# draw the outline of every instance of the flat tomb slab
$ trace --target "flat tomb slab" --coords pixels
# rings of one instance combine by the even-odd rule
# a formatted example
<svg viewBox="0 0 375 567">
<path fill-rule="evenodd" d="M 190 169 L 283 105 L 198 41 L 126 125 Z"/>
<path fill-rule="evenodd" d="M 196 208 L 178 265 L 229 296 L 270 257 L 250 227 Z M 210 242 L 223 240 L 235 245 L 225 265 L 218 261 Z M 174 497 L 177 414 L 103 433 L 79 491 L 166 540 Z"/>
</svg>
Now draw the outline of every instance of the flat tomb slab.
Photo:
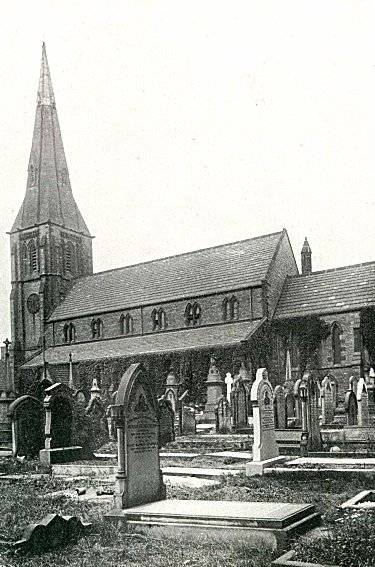
<svg viewBox="0 0 375 567">
<path fill-rule="evenodd" d="M 173 466 L 171 467 L 162 467 L 162 471 L 163 475 L 178 476 L 186 476 L 206 478 L 218 477 L 222 475 L 239 475 L 242 471 L 238 469 L 221 469 L 194 467 L 181 467 Z"/>
<path fill-rule="evenodd" d="M 368 467 L 375 468 L 375 458 L 349 458 L 335 457 L 337 458 L 329 457 L 301 457 L 288 462 L 287 464 L 288 466 L 301 465 L 320 465 L 332 467 L 337 466 L 344 467 L 359 468 Z"/>
<path fill-rule="evenodd" d="M 122 510 L 114 509 L 105 515 L 106 521 L 111 521 L 131 532 L 142 533 L 151 532 L 152 537 L 171 538 L 179 537 L 196 541 L 197 537 L 203 538 L 207 541 L 243 541 L 252 545 L 263 546 L 272 549 L 284 549 L 290 537 L 303 532 L 318 525 L 320 521 L 320 515 L 315 512 L 315 506 L 308 504 L 300 504 L 253 502 L 222 501 L 172 500 L 164 500 Z"/>
<path fill-rule="evenodd" d="M 223 451 L 219 452 L 205 453 L 205 456 L 207 456 L 215 458 L 231 458 L 241 460 L 246 460 L 248 461 L 252 459 L 252 454 L 249 450 L 248 452 L 244 451 Z"/>
<path fill-rule="evenodd" d="M 314 504 L 296 504 L 269 502 L 210 501 L 192 500 L 163 500 L 119 511 L 122 517 L 129 519 L 152 519 L 165 518 L 197 520 L 214 520 L 233 523 L 239 523 L 244 526 L 256 527 L 283 528 L 315 512 Z"/>
</svg>

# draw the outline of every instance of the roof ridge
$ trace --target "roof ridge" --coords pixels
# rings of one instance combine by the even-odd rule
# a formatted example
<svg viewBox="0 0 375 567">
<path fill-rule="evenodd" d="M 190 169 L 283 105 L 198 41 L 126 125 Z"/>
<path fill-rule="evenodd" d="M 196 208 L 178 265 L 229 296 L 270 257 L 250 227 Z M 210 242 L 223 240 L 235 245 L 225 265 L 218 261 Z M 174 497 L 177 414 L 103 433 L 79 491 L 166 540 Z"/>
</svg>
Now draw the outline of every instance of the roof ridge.
<svg viewBox="0 0 375 567">
<path fill-rule="evenodd" d="M 90 276 L 86 277 L 92 277 L 97 275 L 106 274 L 124 269 L 143 265 L 179 257 L 191 255 L 195 254 L 209 250 L 212 250 L 247 242 L 269 237 L 274 236 L 278 234 L 283 234 L 283 231 L 276 231 L 276 232 L 240 240 L 236 241 L 203 248 L 199 249 L 171 255 L 138 262 L 131 264 L 98 272 L 96 272 Z M 84 277 L 79 280 L 85 279 Z"/>
<path fill-rule="evenodd" d="M 287 279 L 297 279 L 313 277 L 314 275 L 319 274 L 334 272 L 335 272 L 351 268 L 360 267 L 370 265 L 375 265 L 375 261 L 369 261 L 365 262 L 355 264 L 352 264 L 344 266 L 340 266 L 323 270 L 313 271 L 312 273 L 308 274 L 301 274 L 289 275 L 288 274 Z"/>
</svg>

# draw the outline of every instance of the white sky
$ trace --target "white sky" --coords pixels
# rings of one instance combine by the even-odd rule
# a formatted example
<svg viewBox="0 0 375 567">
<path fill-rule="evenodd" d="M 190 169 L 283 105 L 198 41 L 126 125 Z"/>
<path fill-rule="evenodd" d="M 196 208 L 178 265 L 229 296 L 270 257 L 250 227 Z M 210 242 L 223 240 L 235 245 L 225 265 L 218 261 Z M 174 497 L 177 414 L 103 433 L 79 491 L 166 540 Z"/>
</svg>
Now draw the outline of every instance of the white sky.
<svg viewBox="0 0 375 567">
<path fill-rule="evenodd" d="M 1 99 L 0 110 L 0 184 L 2 192 L 0 219 L 0 340 L 10 333 L 8 303 L 10 287 L 9 242 L 5 232 L 10 229 L 24 195 L 34 119 L 42 43 L 45 39 L 56 101 L 74 195 L 91 232 L 94 236 L 94 270 L 99 271 L 158 257 L 234 241 L 287 228 L 298 260 L 304 237 L 308 236 L 313 253 L 313 269 L 320 269 L 375 259 L 374 208 L 375 166 L 375 33 L 374 2 L 357 0 L 227 0 L 40 1 L 0 0 Z"/>
</svg>

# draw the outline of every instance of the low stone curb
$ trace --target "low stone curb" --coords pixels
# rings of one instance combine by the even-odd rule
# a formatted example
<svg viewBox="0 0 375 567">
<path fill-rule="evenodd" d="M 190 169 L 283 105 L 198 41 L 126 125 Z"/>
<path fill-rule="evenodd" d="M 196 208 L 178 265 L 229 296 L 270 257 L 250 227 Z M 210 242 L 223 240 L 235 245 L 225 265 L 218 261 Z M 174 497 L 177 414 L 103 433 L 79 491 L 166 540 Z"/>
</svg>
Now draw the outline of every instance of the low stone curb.
<svg viewBox="0 0 375 567">
<path fill-rule="evenodd" d="M 296 551 L 292 550 L 285 553 L 281 556 L 272 562 L 271 566 L 286 567 L 340 567 L 335 565 L 306 562 L 291 559 L 295 556 L 295 552 Z"/>
</svg>

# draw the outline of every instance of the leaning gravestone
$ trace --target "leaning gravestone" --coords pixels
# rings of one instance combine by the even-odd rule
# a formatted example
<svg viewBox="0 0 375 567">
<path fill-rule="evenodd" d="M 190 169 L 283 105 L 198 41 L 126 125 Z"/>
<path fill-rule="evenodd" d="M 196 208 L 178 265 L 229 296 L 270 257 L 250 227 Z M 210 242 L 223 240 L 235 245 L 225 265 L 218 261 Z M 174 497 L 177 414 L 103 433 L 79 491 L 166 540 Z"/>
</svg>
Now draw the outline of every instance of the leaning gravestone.
<svg viewBox="0 0 375 567">
<path fill-rule="evenodd" d="M 256 474 L 262 474 L 265 467 L 271 465 L 275 460 L 279 460 L 279 450 L 276 442 L 274 418 L 273 397 L 273 392 L 272 387 L 268 379 L 268 374 L 266 368 L 262 368 L 257 370 L 256 379 L 251 390 L 251 400 L 253 407 L 253 421 L 254 433 L 253 456 L 253 461 L 246 464 L 246 474 L 249 476 Z"/>
<path fill-rule="evenodd" d="M 159 412 L 157 399 L 147 377 L 144 367 L 139 363 L 131 365 L 122 377 L 116 397 L 113 413 L 116 420 L 118 444 L 118 471 L 116 477 L 114 500 L 114 509 L 108 516 L 118 516 L 121 510 L 134 506 L 160 500 L 165 497 L 165 488 L 160 467 L 159 452 Z"/>
</svg>

